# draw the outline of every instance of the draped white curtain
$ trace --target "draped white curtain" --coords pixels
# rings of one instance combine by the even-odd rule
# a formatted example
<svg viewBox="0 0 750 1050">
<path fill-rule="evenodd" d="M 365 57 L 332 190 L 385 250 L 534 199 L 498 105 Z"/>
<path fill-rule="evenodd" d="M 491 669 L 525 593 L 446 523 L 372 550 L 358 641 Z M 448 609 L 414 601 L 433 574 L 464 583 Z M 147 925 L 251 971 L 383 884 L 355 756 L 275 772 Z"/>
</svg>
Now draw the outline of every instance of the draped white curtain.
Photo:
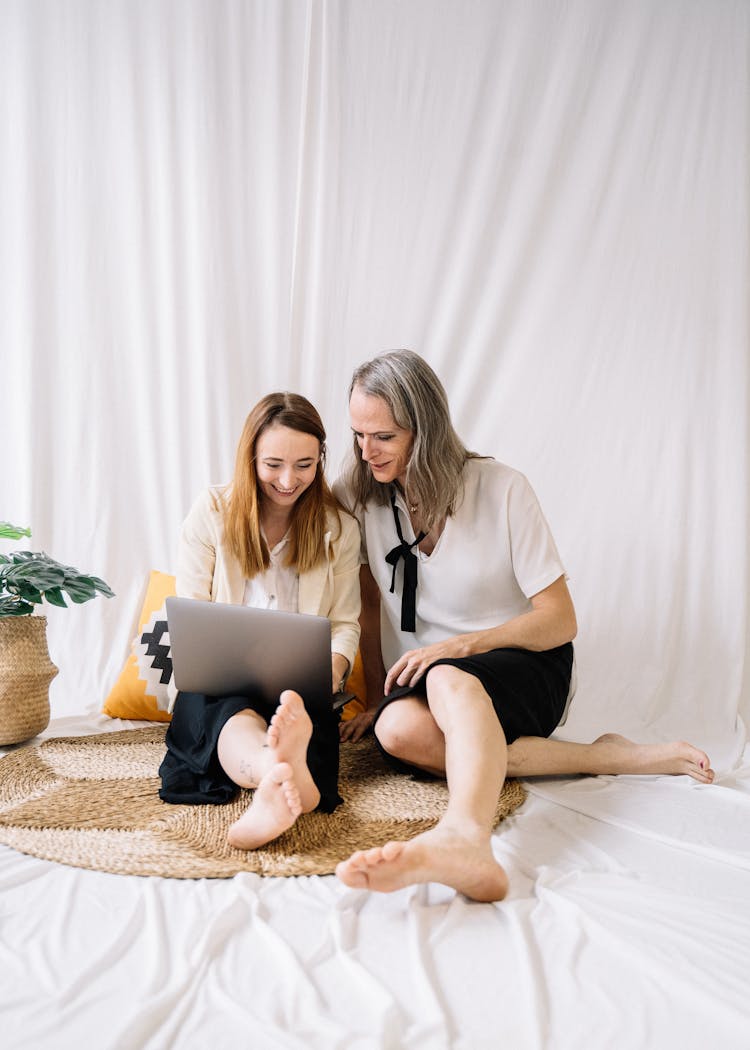
<svg viewBox="0 0 750 1050">
<path fill-rule="evenodd" d="M 446 382 L 458 430 L 469 446 L 523 469 L 540 496 L 565 562 L 579 616 L 579 693 L 564 735 L 579 740 L 611 728 L 654 741 L 680 735 L 708 748 L 718 768 L 729 768 L 742 750 L 748 696 L 748 277 L 749 4 L 744 0 L 3 0 L 0 4 L 0 517 L 33 527 L 32 547 L 106 578 L 118 597 L 49 613 L 49 645 L 60 672 L 52 687 L 53 715 L 98 710 L 127 655 L 148 569 L 173 571 L 178 524 L 200 488 L 229 478 L 239 431 L 249 406 L 271 389 L 297 389 L 318 404 L 329 429 L 333 475 L 347 447 L 346 389 L 353 366 L 383 349 L 407 346 L 425 355 Z"/>
</svg>

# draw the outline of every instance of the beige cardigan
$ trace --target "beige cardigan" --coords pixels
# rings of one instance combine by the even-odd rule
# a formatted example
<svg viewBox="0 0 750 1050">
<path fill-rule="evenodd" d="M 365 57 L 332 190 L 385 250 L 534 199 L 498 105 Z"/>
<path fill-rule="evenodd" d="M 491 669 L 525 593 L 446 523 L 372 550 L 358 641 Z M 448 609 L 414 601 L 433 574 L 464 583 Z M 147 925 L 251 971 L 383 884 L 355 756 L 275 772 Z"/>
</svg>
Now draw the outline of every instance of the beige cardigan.
<svg viewBox="0 0 750 1050">
<path fill-rule="evenodd" d="M 324 537 L 326 561 L 299 576 L 299 612 L 329 617 L 331 621 L 332 651 L 343 655 L 352 667 L 359 643 L 360 590 L 359 585 L 360 537 L 357 522 L 342 510 L 340 534 L 334 539 L 337 529 L 336 522 L 329 513 L 329 528 Z M 183 524 L 180 537 L 177 566 L 176 591 L 179 596 L 242 605 L 246 581 L 240 565 L 225 544 L 221 503 L 226 487 L 213 487 L 203 492 L 194 503 Z"/>
</svg>

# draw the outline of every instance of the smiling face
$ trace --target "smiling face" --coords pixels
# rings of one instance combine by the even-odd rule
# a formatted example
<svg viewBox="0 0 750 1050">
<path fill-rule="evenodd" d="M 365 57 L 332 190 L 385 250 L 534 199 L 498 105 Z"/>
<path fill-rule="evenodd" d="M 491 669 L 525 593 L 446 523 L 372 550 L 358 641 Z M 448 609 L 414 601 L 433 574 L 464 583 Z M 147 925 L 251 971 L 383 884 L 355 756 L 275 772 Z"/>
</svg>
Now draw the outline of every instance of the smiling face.
<svg viewBox="0 0 750 1050">
<path fill-rule="evenodd" d="M 257 480 L 262 499 L 280 509 L 290 509 L 303 493 L 314 482 L 320 456 L 320 443 L 315 436 L 280 425 L 271 425 L 261 432 L 257 439 L 255 453 Z"/>
<path fill-rule="evenodd" d="M 356 385 L 352 392 L 349 405 L 351 425 L 364 461 L 369 465 L 373 478 L 380 483 L 389 483 L 397 480 L 405 489 L 405 476 L 413 445 L 413 435 L 411 431 L 397 425 L 388 404 L 381 398 L 367 394 Z"/>
</svg>

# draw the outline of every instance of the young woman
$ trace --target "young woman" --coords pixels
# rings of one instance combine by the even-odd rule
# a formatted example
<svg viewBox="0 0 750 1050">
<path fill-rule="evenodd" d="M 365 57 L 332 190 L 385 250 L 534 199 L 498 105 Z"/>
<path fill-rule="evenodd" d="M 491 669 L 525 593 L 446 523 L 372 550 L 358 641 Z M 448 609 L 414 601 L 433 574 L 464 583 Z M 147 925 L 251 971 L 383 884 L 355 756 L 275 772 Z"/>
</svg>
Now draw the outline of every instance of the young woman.
<svg viewBox="0 0 750 1050">
<path fill-rule="evenodd" d="M 387 891 L 417 882 L 440 881 L 479 901 L 501 900 L 508 888 L 505 872 L 493 857 L 490 840 L 496 803 L 505 776 L 588 773 L 685 773 L 706 784 L 714 778 L 707 755 L 689 744 L 639 745 L 610 733 L 587 745 L 546 739 L 564 718 L 571 696 L 576 617 L 559 554 L 531 486 L 523 475 L 498 461 L 469 453 L 452 427 L 445 390 L 430 366 L 419 355 L 403 350 L 380 355 L 356 369 L 349 392 L 354 458 L 339 494 L 360 520 L 369 565 L 362 566 L 362 655 L 370 709 L 341 726 L 341 739 L 356 739 L 372 725 L 381 747 L 395 765 L 446 777 L 450 793 L 447 811 L 437 827 L 411 840 L 357 853 L 336 868 L 345 884 Z"/>
<path fill-rule="evenodd" d="M 318 412 L 307 399 L 292 393 L 270 393 L 249 413 L 240 438 L 232 484 L 205 490 L 189 512 L 181 531 L 176 590 L 183 597 L 327 616 L 331 622 L 331 672 L 333 692 L 342 686 L 354 661 L 359 639 L 359 534 L 356 522 L 339 508 L 324 478 L 325 432 Z M 341 800 L 337 790 L 338 762 L 338 722 L 334 713 L 311 720 L 300 694 L 285 690 L 274 710 L 253 696 L 218 696 L 178 693 L 166 737 L 167 752 L 160 768 L 162 800 L 173 803 L 221 803 L 230 800 L 240 787 L 255 789 L 249 809 L 229 828 L 228 841 L 237 848 L 253 850 L 291 827 L 300 814 L 318 808 L 330 813 Z"/>
</svg>

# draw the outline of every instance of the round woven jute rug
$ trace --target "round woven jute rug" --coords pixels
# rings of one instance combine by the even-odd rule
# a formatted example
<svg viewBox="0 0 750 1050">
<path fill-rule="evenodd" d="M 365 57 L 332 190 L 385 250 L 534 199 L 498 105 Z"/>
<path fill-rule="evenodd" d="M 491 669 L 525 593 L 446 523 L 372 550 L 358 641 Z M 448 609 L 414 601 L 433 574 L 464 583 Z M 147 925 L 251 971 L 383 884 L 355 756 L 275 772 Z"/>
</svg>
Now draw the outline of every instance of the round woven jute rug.
<svg viewBox="0 0 750 1050">
<path fill-rule="evenodd" d="M 252 792 L 243 790 L 229 805 L 175 806 L 160 801 L 158 768 L 164 753 L 165 725 L 80 737 L 51 738 L 37 745 L 24 747 L 0 759 L 0 843 L 37 857 L 69 865 L 115 873 L 182 878 L 226 878 L 245 871 L 268 876 L 331 874 L 337 863 L 356 850 L 410 838 L 435 825 L 447 804 L 447 788 L 443 781 L 413 779 L 387 768 L 371 736 L 341 746 L 340 792 L 345 801 L 333 814 L 312 813 L 301 816 L 292 829 L 261 849 L 243 853 L 226 842 L 227 827 L 240 816 L 251 800 Z M 518 781 L 506 781 L 495 812 L 497 823 L 521 805 L 527 794 Z"/>
</svg>

